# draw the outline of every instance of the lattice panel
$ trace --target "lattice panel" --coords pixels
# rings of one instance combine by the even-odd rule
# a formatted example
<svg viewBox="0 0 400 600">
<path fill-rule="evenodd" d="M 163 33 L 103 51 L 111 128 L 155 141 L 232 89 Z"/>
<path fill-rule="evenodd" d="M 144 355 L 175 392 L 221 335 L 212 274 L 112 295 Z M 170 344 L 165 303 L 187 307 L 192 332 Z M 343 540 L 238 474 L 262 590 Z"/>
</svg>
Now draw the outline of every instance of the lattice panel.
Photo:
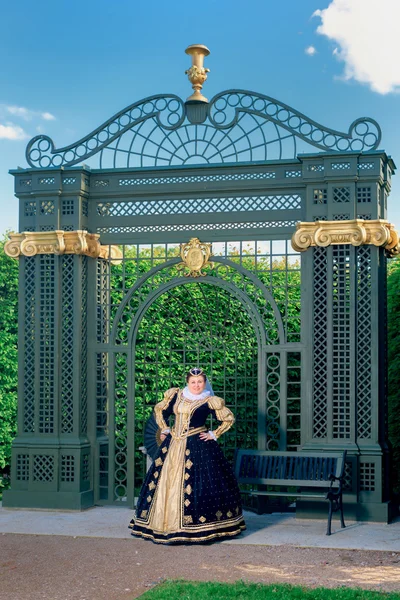
<svg viewBox="0 0 400 600">
<path fill-rule="evenodd" d="M 316 204 L 327 204 L 328 192 L 327 188 L 315 188 L 313 191 L 313 203 Z"/>
<path fill-rule="evenodd" d="M 115 442 L 114 455 L 114 499 L 117 501 L 126 501 L 127 497 L 127 429 L 128 425 L 127 418 L 127 400 L 128 394 L 127 385 L 128 371 L 127 356 L 124 352 L 115 355 L 115 391 L 114 410 L 115 414 L 114 423 Z"/>
<path fill-rule="evenodd" d="M 375 491 L 376 483 L 376 473 L 375 471 L 376 467 L 375 463 L 367 462 L 361 462 L 359 467 L 360 471 L 359 473 L 360 481 L 360 491 L 366 491 L 371 492 Z"/>
<path fill-rule="evenodd" d="M 47 199 L 49 200 L 41 200 L 40 203 L 40 213 L 43 215 L 53 215 L 55 210 L 55 205 L 53 200 Z"/>
<path fill-rule="evenodd" d="M 24 432 L 35 432 L 35 390 L 36 386 L 35 365 L 35 310 L 36 304 L 35 297 L 36 263 L 37 259 L 34 257 L 25 257 L 24 261 L 25 267 L 25 292 L 24 315 L 24 371 L 23 375 L 24 405 Z"/>
<path fill-rule="evenodd" d="M 80 387 L 81 391 L 81 431 L 85 434 L 87 430 L 88 414 L 87 382 L 87 348 L 88 344 L 87 335 L 87 281 L 88 257 L 82 257 L 81 269 L 81 303 L 82 307 L 81 314 L 81 383 Z"/>
<path fill-rule="evenodd" d="M 351 395 L 350 382 L 351 376 L 350 335 L 350 312 L 351 308 L 350 297 L 350 250 L 348 246 L 333 246 L 333 269 L 332 278 L 333 288 L 332 317 L 333 330 L 332 341 L 332 372 L 333 376 L 332 385 L 332 437 L 339 439 L 349 439 L 351 435 Z"/>
<path fill-rule="evenodd" d="M 333 202 L 336 203 L 346 203 L 350 202 L 350 187 L 335 187 L 333 190 Z"/>
<path fill-rule="evenodd" d="M 350 218 L 350 214 L 348 213 L 340 213 L 342 214 L 337 214 L 333 215 L 333 219 L 334 221 L 338 221 L 349 220 Z"/>
<path fill-rule="evenodd" d="M 74 354 L 74 306 L 75 288 L 74 265 L 74 255 L 65 255 L 61 257 L 62 283 L 61 315 L 62 321 L 61 352 L 62 359 L 61 378 L 61 429 L 62 433 L 72 433 L 74 428 L 74 417 L 73 413 L 74 395 L 74 371 L 75 367 Z"/>
<path fill-rule="evenodd" d="M 297 352 L 290 352 L 287 356 L 286 388 L 287 392 L 287 451 L 297 451 L 301 443 L 301 359 L 301 354 Z"/>
<path fill-rule="evenodd" d="M 62 199 L 61 211 L 63 216 L 72 215 L 74 215 L 75 201 L 73 198 Z M 63 180 L 63 183 L 65 183 L 65 180 Z"/>
<path fill-rule="evenodd" d="M 82 457 L 82 480 L 86 482 L 90 480 L 90 458 L 89 454 L 83 454 Z"/>
<path fill-rule="evenodd" d="M 294 170 L 286 170 L 285 173 L 285 178 L 298 178 L 302 176 L 302 171 L 301 169 L 298 169 Z"/>
<path fill-rule="evenodd" d="M 343 491 L 346 492 L 352 492 L 353 490 L 353 462 L 346 462 L 345 465 L 344 475 L 343 486 Z"/>
<path fill-rule="evenodd" d="M 130 226 L 122 226 L 100 227 L 96 229 L 97 233 L 130 233 L 179 232 L 190 232 L 190 230 L 201 231 L 216 231 L 253 229 L 264 230 L 269 228 L 290 227 L 295 227 L 297 221 L 293 220 L 286 221 L 245 222 L 205 223 L 197 223 L 190 226 L 186 224 L 154 225 Z"/>
<path fill-rule="evenodd" d="M 36 216 L 37 209 L 36 202 L 35 200 L 31 201 L 31 200 L 24 202 L 24 216 L 27 217 L 31 217 Z"/>
<path fill-rule="evenodd" d="M 46 455 L 33 455 L 33 481 L 46 483 L 54 481 L 54 456 Z"/>
<path fill-rule="evenodd" d="M 74 482 L 75 478 L 75 457 L 72 455 L 61 455 L 61 482 L 65 482 L 70 483 Z"/>
<path fill-rule="evenodd" d="M 17 481 L 29 481 L 29 454 L 18 454 L 16 458 L 16 477 Z"/>
<path fill-rule="evenodd" d="M 103 260 L 97 260 L 97 275 L 96 298 L 96 334 L 98 343 L 105 343 L 108 339 L 109 307 L 109 289 L 110 284 L 109 279 L 109 264 Z"/>
<path fill-rule="evenodd" d="M 372 192 L 371 187 L 365 187 L 357 186 L 357 202 L 362 203 L 370 203 L 372 198 Z"/>
<path fill-rule="evenodd" d="M 87 217 L 88 217 L 89 210 L 89 206 L 88 201 L 86 198 L 82 198 L 81 203 L 82 201 L 82 216 Z"/>
<path fill-rule="evenodd" d="M 280 450 L 280 416 L 281 412 L 280 405 L 281 380 L 280 373 L 280 363 L 281 361 L 279 353 L 267 354 L 266 392 L 267 431 L 267 450 Z"/>
<path fill-rule="evenodd" d="M 336 163 L 331 163 L 331 169 L 334 171 L 343 171 L 350 170 L 351 168 L 351 163 L 349 162 L 334 162 Z"/>
<path fill-rule="evenodd" d="M 40 261 L 40 320 L 39 357 L 39 433 L 53 433 L 54 429 L 54 368 L 55 364 L 54 357 L 55 350 L 54 346 L 55 326 L 55 255 L 41 255 L 39 259 Z"/>
<path fill-rule="evenodd" d="M 53 225 L 41 225 L 39 228 L 40 231 L 53 231 L 55 230 L 55 226 Z"/>
<path fill-rule="evenodd" d="M 267 180 L 276 178 L 276 171 L 264 171 L 262 172 L 236 173 L 222 173 L 213 175 L 209 174 L 202 174 L 186 176 L 177 176 L 149 177 L 143 178 L 139 177 L 119 179 L 118 185 L 124 187 L 128 186 L 143 185 L 149 186 L 156 185 L 186 184 L 189 183 L 213 182 L 236 181 Z M 107 187 L 109 180 L 95 180 L 94 187 Z"/>
<path fill-rule="evenodd" d="M 319 173 L 323 173 L 324 171 L 324 165 L 322 164 L 309 164 L 308 167 L 308 171 L 310 172 Z"/>
<path fill-rule="evenodd" d="M 322 247 L 315 247 L 313 251 L 314 295 L 313 315 L 314 313 L 313 332 L 314 336 L 313 373 L 313 438 L 323 438 L 327 437 L 327 396 L 328 392 L 327 369 L 327 356 L 328 346 L 327 329 L 328 321 L 327 302 L 328 298 L 327 275 L 328 260 L 327 255 L 327 249 Z"/>
<path fill-rule="evenodd" d="M 41 185 L 53 185 L 55 182 L 55 178 L 53 177 L 42 177 L 38 179 L 38 183 Z"/>
<path fill-rule="evenodd" d="M 101 444 L 100 446 L 98 467 L 99 471 L 99 496 L 100 500 L 108 500 L 109 495 L 108 490 L 109 459 L 108 444 Z"/>
<path fill-rule="evenodd" d="M 97 214 L 102 217 L 121 216 L 141 216 L 169 214 L 193 214 L 233 212 L 296 209 L 301 209 L 301 196 L 297 194 L 291 195 L 257 196 L 200 198 L 190 198 L 171 200 L 166 200 L 107 202 L 102 201 L 97 203 Z"/>
<path fill-rule="evenodd" d="M 361 171 L 365 171 L 372 170 L 375 168 L 375 164 L 372 162 L 366 162 L 362 163 L 359 163 L 358 166 L 358 170 Z"/>
<path fill-rule="evenodd" d="M 96 411 L 96 425 L 97 435 L 103 435 L 107 433 L 108 423 L 108 357 L 107 353 L 96 353 L 96 400 L 97 404 Z"/>
<path fill-rule="evenodd" d="M 357 306 L 358 316 L 357 339 L 357 434 L 360 439 L 367 439 L 371 437 L 372 431 L 372 382 L 371 377 L 372 367 L 371 344 L 372 340 L 371 323 L 372 308 L 371 301 L 371 288 L 372 284 L 371 261 L 371 247 L 368 245 L 357 247 Z"/>
</svg>

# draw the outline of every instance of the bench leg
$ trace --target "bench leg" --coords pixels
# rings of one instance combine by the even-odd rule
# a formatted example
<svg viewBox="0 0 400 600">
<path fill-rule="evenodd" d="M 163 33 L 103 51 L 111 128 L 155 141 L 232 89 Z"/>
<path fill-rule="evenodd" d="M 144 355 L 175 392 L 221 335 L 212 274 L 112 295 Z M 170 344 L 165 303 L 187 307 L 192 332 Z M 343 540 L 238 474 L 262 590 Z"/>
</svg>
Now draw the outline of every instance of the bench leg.
<svg viewBox="0 0 400 600">
<path fill-rule="evenodd" d="M 332 518 L 333 506 L 333 502 L 331 498 L 329 498 L 329 507 L 328 518 L 327 531 L 326 535 L 331 535 L 331 526 Z"/>
<path fill-rule="evenodd" d="M 340 494 L 339 500 L 340 518 L 341 524 L 341 528 L 346 528 L 344 520 L 343 507 L 342 494 Z"/>
</svg>

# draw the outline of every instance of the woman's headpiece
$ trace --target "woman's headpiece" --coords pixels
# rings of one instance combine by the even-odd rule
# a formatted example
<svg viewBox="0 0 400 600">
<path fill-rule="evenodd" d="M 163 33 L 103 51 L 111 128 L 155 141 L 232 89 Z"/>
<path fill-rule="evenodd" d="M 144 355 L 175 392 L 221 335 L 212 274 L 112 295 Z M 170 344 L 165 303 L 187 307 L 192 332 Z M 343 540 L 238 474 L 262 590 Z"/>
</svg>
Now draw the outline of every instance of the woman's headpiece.
<svg viewBox="0 0 400 600">
<path fill-rule="evenodd" d="M 194 376 L 199 376 L 204 374 L 204 373 L 203 369 L 199 368 L 193 368 L 191 369 L 190 369 L 189 373 Z"/>
</svg>

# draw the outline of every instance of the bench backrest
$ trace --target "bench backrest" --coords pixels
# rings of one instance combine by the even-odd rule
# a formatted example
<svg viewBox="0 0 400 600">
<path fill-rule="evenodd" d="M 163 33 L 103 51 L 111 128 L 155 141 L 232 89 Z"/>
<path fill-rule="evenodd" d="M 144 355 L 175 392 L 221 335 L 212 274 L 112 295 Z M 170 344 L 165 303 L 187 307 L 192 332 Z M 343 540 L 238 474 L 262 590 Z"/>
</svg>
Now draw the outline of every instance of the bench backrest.
<svg viewBox="0 0 400 600">
<path fill-rule="evenodd" d="M 249 450 L 240 449 L 235 454 L 235 473 L 238 483 L 288 485 L 297 486 L 306 485 L 312 487 L 325 486 L 331 474 L 342 478 L 344 471 L 346 452 L 332 453 L 280 452 Z M 340 483 L 335 481 L 332 486 L 337 487 Z"/>
</svg>

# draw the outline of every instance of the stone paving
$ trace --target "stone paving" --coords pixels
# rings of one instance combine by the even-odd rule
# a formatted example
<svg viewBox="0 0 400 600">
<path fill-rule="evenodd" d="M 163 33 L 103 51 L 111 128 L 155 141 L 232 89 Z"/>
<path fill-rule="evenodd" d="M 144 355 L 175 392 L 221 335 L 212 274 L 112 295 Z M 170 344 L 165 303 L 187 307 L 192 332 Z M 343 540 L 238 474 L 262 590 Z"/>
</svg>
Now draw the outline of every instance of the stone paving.
<svg viewBox="0 0 400 600">
<path fill-rule="evenodd" d="M 400 552 L 400 519 L 389 525 L 380 523 L 348 522 L 346 529 L 341 529 L 338 520 L 333 521 L 333 535 L 325 536 L 326 520 L 297 519 L 293 513 L 265 515 L 257 515 L 245 511 L 247 530 L 237 538 L 220 542 L 226 545 L 234 544 L 259 545 L 291 545 L 299 547 L 312 547 L 319 548 L 373 550 Z M 132 511 L 124 507 L 95 507 L 82 512 L 14 509 L 0 508 L 0 533 L 16 533 L 44 535 L 55 535 L 77 537 L 100 537 L 120 539 L 127 539 L 131 537 L 127 526 L 132 516 Z"/>
</svg>

